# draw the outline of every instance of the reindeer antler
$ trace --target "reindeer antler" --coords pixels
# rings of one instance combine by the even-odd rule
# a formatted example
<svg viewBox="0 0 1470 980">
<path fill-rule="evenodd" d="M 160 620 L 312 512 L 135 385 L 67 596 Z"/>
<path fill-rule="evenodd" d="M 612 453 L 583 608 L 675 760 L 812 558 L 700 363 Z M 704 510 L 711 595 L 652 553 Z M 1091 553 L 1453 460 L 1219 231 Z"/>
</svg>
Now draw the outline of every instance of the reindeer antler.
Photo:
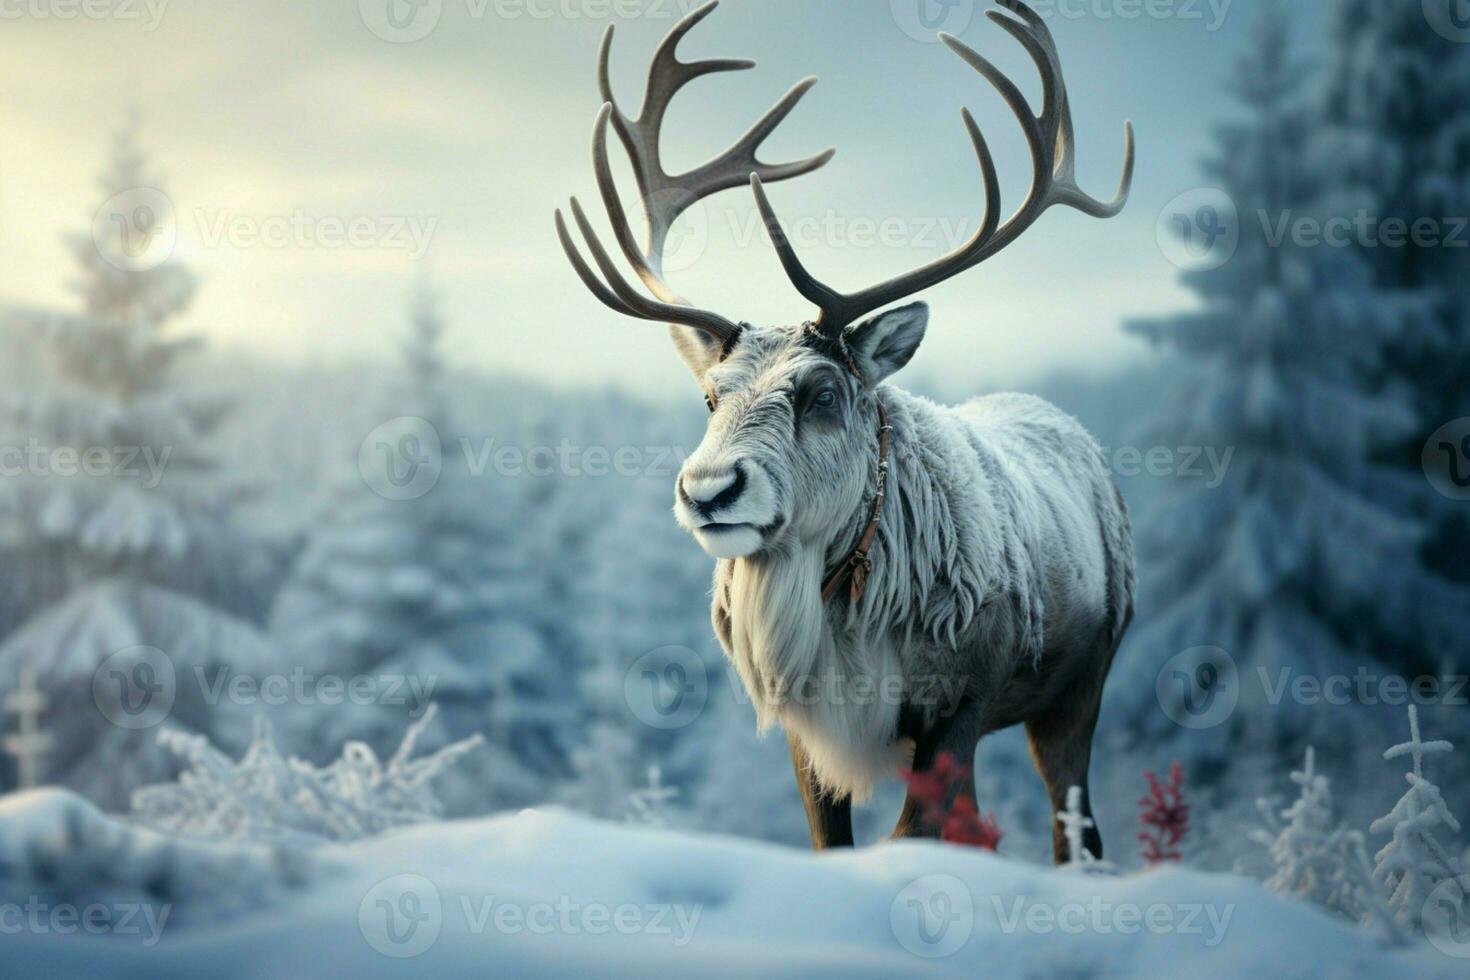
<svg viewBox="0 0 1470 980">
<path fill-rule="evenodd" d="M 675 51 L 681 39 L 716 8 L 719 0 L 713 0 L 682 19 L 663 40 L 652 59 L 642 109 L 635 120 L 618 109 L 610 86 L 609 65 L 613 28 L 608 26 L 599 52 L 598 79 L 604 103 L 594 127 L 593 156 L 597 183 L 622 253 L 658 301 L 647 299 L 625 281 L 600 243 L 576 198 L 571 199 L 572 214 L 606 283 L 593 274 L 571 238 L 560 210 L 556 213 L 556 228 L 565 252 L 583 282 L 606 305 L 626 315 L 698 328 L 724 341 L 739 331 L 736 324 L 722 316 L 690 306 L 662 279 L 663 252 L 674 221 L 694 203 L 717 192 L 742 185 L 754 176 L 774 182 L 805 174 L 823 166 L 836 151 L 830 150 L 804 160 L 785 164 L 762 164 L 755 152 L 816 81 L 814 77 L 801 80 L 738 141 L 718 157 L 684 174 L 672 175 L 663 168 L 659 144 L 664 118 L 671 98 L 688 83 L 706 74 L 749 69 L 756 63 L 739 59 L 714 59 L 691 62 L 679 61 Z M 610 119 L 629 155 L 640 194 L 647 227 L 647 247 L 640 250 L 617 191 L 607 153 L 607 127 Z"/>
<path fill-rule="evenodd" d="M 557 234 L 578 275 L 600 301 L 625 315 L 695 327 L 726 341 L 738 331 L 737 325 L 722 316 L 690 306 L 662 279 L 663 252 L 672 223 L 696 201 L 749 180 L 762 217 L 788 277 L 799 293 L 819 307 L 818 328 L 833 337 L 865 314 L 944 281 L 979 264 L 1011 244 L 1053 206 L 1068 206 L 1096 218 L 1118 215 L 1128 199 L 1136 159 L 1132 123 L 1125 124 L 1125 156 L 1120 189 L 1112 202 L 1104 203 L 1084 193 L 1077 184 L 1074 127 L 1055 39 L 1041 18 L 1021 0 L 995 0 L 1017 19 L 993 10 L 986 15 L 1020 42 L 1037 66 L 1043 86 L 1042 113 L 1035 115 L 1017 86 L 985 58 L 954 37 L 941 32 L 940 39 L 994 86 L 1020 122 L 1034 164 L 1030 191 L 1021 206 L 1003 225 L 1000 221 L 1000 193 L 994 162 L 986 141 L 967 108 L 961 114 L 978 158 L 985 192 L 985 215 L 974 237 L 951 254 L 893 279 L 851 294 L 841 293 L 812 276 L 797 257 L 762 185 L 808 173 L 826 164 L 833 149 L 804 160 L 780 165 L 760 163 L 755 152 L 816 80 L 810 77 L 798 83 L 736 143 L 717 158 L 682 175 L 671 175 L 663 168 L 658 144 L 669 100 L 687 83 L 708 73 L 749 69 L 754 62 L 730 59 L 681 62 L 674 53 L 679 41 L 718 5 L 714 0 L 679 21 L 653 56 L 642 111 L 634 120 L 618 109 L 611 93 L 608 68 L 613 28 L 606 31 L 599 56 L 599 85 L 605 101 L 594 128 L 593 157 L 599 189 L 623 254 L 658 301 L 643 296 L 622 278 L 574 197 L 571 210 L 605 282 L 591 270 L 573 242 L 560 211 L 556 215 Z M 607 154 L 607 127 L 610 119 L 630 155 L 647 223 L 647 248 L 639 249 L 614 182 Z"/>
<path fill-rule="evenodd" d="M 749 177 L 757 203 L 786 273 L 798 291 L 821 310 L 817 328 L 833 336 L 865 314 L 948 279 L 987 260 L 1013 242 L 1052 206 L 1066 205 L 1094 217 L 1107 218 L 1118 215 L 1128 198 L 1134 167 L 1134 137 L 1131 123 L 1125 124 L 1125 159 L 1120 189 L 1114 200 L 1105 204 L 1084 193 L 1077 184 L 1073 122 L 1057 49 L 1052 35 L 1040 17 L 1020 0 L 995 0 L 1020 19 L 1013 19 L 993 10 L 986 15 L 1018 40 L 1037 64 L 1043 85 L 1043 111 L 1035 116 L 1019 89 L 991 63 L 953 36 L 941 32 L 940 39 L 992 84 L 1020 121 L 1035 166 L 1030 192 L 1018 211 L 1001 226 L 998 221 L 1000 198 L 993 159 L 983 136 L 968 110 L 961 113 L 978 157 L 986 194 L 986 215 L 974 237 L 953 253 L 912 271 L 856 293 L 842 294 L 813 277 L 796 256 L 766 196 L 759 173 Z"/>
</svg>

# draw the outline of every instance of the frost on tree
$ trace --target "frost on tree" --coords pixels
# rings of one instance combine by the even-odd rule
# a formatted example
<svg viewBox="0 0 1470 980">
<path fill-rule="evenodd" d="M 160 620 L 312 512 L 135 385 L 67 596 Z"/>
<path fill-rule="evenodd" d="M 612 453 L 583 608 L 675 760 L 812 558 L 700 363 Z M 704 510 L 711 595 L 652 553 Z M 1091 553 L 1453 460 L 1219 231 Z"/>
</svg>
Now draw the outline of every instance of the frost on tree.
<svg viewBox="0 0 1470 980">
<path fill-rule="evenodd" d="M 1361 921 L 1385 939 L 1399 939 L 1402 934 L 1388 912 L 1368 864 L 1361 834 L 1343 827 L 1335 817 L 1328 777 L 1316 771 L 1314 749 L 1308 746 L 1302 768 L 1289 775 L 1299 789 L 1298 798 L 1281 811 L 1271 802 L 1262 798 L 1256 802 L 1264 826 L 1251 832 L 1250 838 L 1267 849 L 1274 872 L 1263 882 L 1270 891 L 1296 896 L 1351 919 Z"/>
<path fill-rule="evenodd" d="M 634 790 L 629 796 L 627 818 L 628 822 L 656 827 L 666 827 L 678 822 L 675 812 L 680 794 L 677 788 L 664 783 L 661 768 L 656 765 L 648 767 L 645 784 Z"/>
<path fill-rule="evenodd" d="M 1389 890 L 1388 905 L 1400 922 L 1414 929 L 1443 934 L 1463 935 L 1470 926 L 1470 878 L 1461 864 L 1457 846 L 1444 844 L 1439 837 L 1460 831 L 1460 824 L 1447 808 L 1439 788 L 1424 775 L 1424 756 L 1450 753 L 1454 746 L 1445 740 L 1421 741 L 1417 707 L 1409 706 L 1410 739 L 1387 750 L 1383 756 L 1386 761 L 1408 757 L 1412 764 L 1405 776 L 1410 788 L 1389 813 L 1372 823 L 1369 830 L 1375 834 L 1391 834 L 1391 840 L 1376 854 L 1374 871 L 1378 880 Z"/>
<path fill-rule="evenodd" d="M 1417 297 L 1430 303 L 1429 323 L 1394 338 L 1382 369 L 1390 384 L 1396 375 L 1411 378 L 1424 426 L 1419 439 L 1398 457 L 1410 477 L 1418 477 L 1422 439 L 1442 424 L 1470 414 L 1470 393 L 1463 381 L 1470 373 L 1470 280 L 1466 277 L 1464 216 L 1470 215 L 1470 62 L 1463 41 L 1432 27 L 1462 25 L 1462 0 L 1342 0 L 1332 6 L 1324 111 L 1316 151 L 1325 166 L 1331 167 L 1343 193 L 1337 211 L 1351 217 L 1364 209 L 1377 223 L 1357 250 L 1373 269 L 1376 306 Z M 1438 496 L 1419 478 L 1404 487 L 1442 518 L 1440 545 L 1427 556 L 1431 563 L 1460 581 L 1470 580 L 1470 520 L 1455 502 Z M 1464 661 L 1470 649 L 1467 607 L 1463 603 L 1442 608 L 1427 595 L 1417 616 L 1424 639 L 1405 651 L 1454 651 L 1453 659 Z M 1404 236 L 1391 247 L 1383 230 L 1392 222 L 1421 232 Z M 1417 669 L 1437 667 L 1420 653 Z M 1434 455 L 1435 464 L 1448 467 L 1449 457 Z"/>
<path fill-rule="evenodd" d="M 591 721 L 579 733 L 579 741 L 570 749 L 568 777 L 557 790 L 557 802 L 574 810 L 601 818 L 620 819 L 627 815 L 630 799 L 637 790 L 644 766 L 636 732 L 639 722 L 629 715 L 623 699 L 623 675 L 607 664 L 583 676 L 578 682 L 584 708 Z"/>
<path fill-rule="evenodd" d="M 409 728 L 396 751 L 384 762 L 365 743 L 349 742 L 338 759 L 322 769 L 279 752 L 268 720 L 257 717 L 252 744 L 237 763 L 200 736 L 163 731 L 159 739 L 189 765 L 177 782 L 141 788 L 133 796 L 134 819 L 147 826 L 173 834 L 205 840 L 303 844 L 364 839 L 395 828 L 433 821 L 442 816 L 442 808 L 431 783 L 483 744 L 479 735 L 445 746 L 427 757 L 414 758 L 420 735 L 434 718 L 433 705 Z"/>
<path fill-rule="evenodd" d="M 261 613 L 259 599 L 269 572 L 268 559 L 233 529 L 229 517 L 247 489 L 219 469 L 203 445 L 229 408 L 222 400 L 189 392 L 179 377 L 184 358 L 199 347 L 199 338 L 178 334 L 175 324 L 192 299 L 196 279 L 178 262 L 161 255 L 139 265 L 133 216 L 163 223 L 157 201 L 133 198 L 158 186 L 137 149 L 131 126 L 115 138 L 110 165 L 100 184 L 104 199 L 95 228 L 67 239 L 79 269 L 72 285 L 83 307 L 74 313 L 39 310 L 11 311 L 12 324 L 50 355 L 46 383 L 10 392 L 0 399 L 0 443 L 26 454 L 26 475 L 0 484 L 0 555 L 4 556 L 0 638 L 26 617 L 99 579 L 119 577 L 181 591 L 250 619 Z"/>
<path fill-rule="evenodd" d="M 38 615 L 0 647 L 0 684 L 11 687 L 22 670 L 34 669 L 37 685 L 47 699 L 45 727 L 50 740 L 42 774 L 45 783 L 71 788 L 107 810 L 125 809 L 132 791 L 145 784 L 171 778 L 178 768 L 174 759 L 156 745 L 158 726 L 165 723 L 185 732 L 203 734 L 232 752 L 248 743 L 250 706 L 229 695 L 231 681 L 240 676 L 259 678 L 289 670 L 255 627 L 170 590 L 139 583 L 106 581 L 83 590 Z"/>
<path fill-rule="evenodd" d="M 1128 326 L 1178 359 L 1178 378 L 1142 444 L 1234 450 L 1222 483 L 1212 488 L 1178 477 L 1139 523 L 1139 564 L 1149 616 L 1139 622 L 1120 657 L 1109 692 L 1119 715 L 1140 719 L 1146 738 L 1183 732 L 1154 702 L 1158 670 L 1169 658 L 1207 643 L 1228 651 L 1239 671 L 1239 705 L 1225 723 L 1186 734 L 1179 747 L 1228 766 L 1257 753 L 1276 757 L 1315 734 L 1347 758 L 1372 735 L 1371 714 L 1334 706 L 1331 712 L 1271 690 L 1302 675 L 1352 677 L 1361 665 L 1385 674 L 1384 652 L 1414 645 L 1422 596 L 1433 596 L 1440 609 L 1470 609 L 1470 598 L 1427 572 L 1419 558 L 1429 530 L 1416 504 L 1424 477 L 1411 487 L 1384 455 L 1423 435 L 1413 398 L 1401 380 L 1386 385 L 1380 371 L 1394 338 L 1421 328 L 1428 311 L 1420 297 L 1383 298 L 1374 291 L 1372 270 L 1353 250 L 1302 246 L 1267 221 L 1331 218 L 1337 189 L 1312 152 L 1315 116 L 1302 66 L 1291 54 L 1284 12 L 1264 12 L 1231 82 L 1242 116 L 1218 129 L 1218 149 L 1205 165 L 1206 178 L 1233 198 L 1239 217 L 1239 244 L 1233 256 L 1216 269 L 1186 273 L 1184 280 L 1202 301 L 1200 310 Z"/>
<path fill-rule="evenodd" d="M 595 397 L 578 423 L 580 444 L 616 451 L 633 431 L 645 434 L 648 442 L 601 476 L 584 475 L 562 481 L 558 501 L 559 526 L 572 559 L 561 566 L 555 582 L 572 614 L 565 639 L 576 657 L 571 775 L 558 797 L 565 805 L 601 816 L 619 819 L 652 762 L 674 785 L 693 786 L 729 778 L 733 758 L 748 750 L 749 734 L 730 732 L 707 710 L 691 725 L 670 729 L 647 724 L 628 699 L 644 705 L 652 683 L 639 666 L 640 657 L 662 648 L 679 648 L 675 658 L 681 667 L 703 671 L 711 701 L 724 673 L 724 657 L 713 644 L 708 612 L 710 565 L 669 516 L 669 495 L 684 448 L 697 445 L 698 434 L 684 423 L 685 413 L 658 413 L 611 392 Z M 783 791 L 791 779 L 778 768 L 744 775 L 773 781 Z M 755 792 L 751 780 L 740 776 L 734 792 Z M 763 813 L 773 827 L 792 814 Z M 739 722 L 754 732 L 753 718 Z"/>
<path fill-rule="evenodd" d="M 189 304 L 195 285 L 192 275 L 171 258 L 138 264 L 133 227 L 100 219 L 96 229 L 68 240 L 79 267 L 74 286 L 82 304 L 80 312 L 15 311 L 10 318 L 50 356 L 45 381 L 0 397 L 0 445 L 19 450 L 26 462 L 25 475 L 0 481 L 0 695 L 11 687 L 23 666 L 33 666 L 52 709 L 56 748 L 48 762 L 49 777 L 107 807 L 125 805 L 132 778 L 164 778 L 172 764 L 133 732 L 111 724 L 92 704 L 92 677 L 110 655 L 142 645 L 160 648 L 184 670 L 236 663 L 249 670 L 264 659 L 255 633 L 243 620 L 258 613 L 270 559 L 235 529 L 230 516 L 246 491 L 218 467 L 202 445 L 227 409 L 221 401 L 187 393 L 178 376 L 184 357 L 198 346 L 197 338 L 178 335 L 173 325 Z M 103 185 L 103 218 L 139 188 L 156 187 L 128 129 L 117 137 Z M 223 744 L 236 745 L 228 711 L 207 712 L 197 684 L 178 692 L 177 716 L 185 728 L 212 733 Z"/>
<path fill-rule="evenodd" d="M 556 613 L 547 582 L 551 543 L 532 489 L 525 480 L 498 477 L 493 468 L 474 473 L 465 445 L 478 449 L 469 429 L 462 434 L 450 409 L 449 365 L 440 349 L 445 326 L 431 295 L 422 288 L 414 299 L 400 377 L 382 397 L 377 421 L 408 417 L 424 420 L 439 436 L 443 469 L 432 489 L 413 499 L 391 500 L 373 493 L 364 472 L 339 490 L 328 519 L 309 538 L 272 611 L 271 633 L 293 661 L 313 674 L 377 678 L 380 691 L 397 684 L 400 696 L 367 704 L 305 705 L 292 723 L 293 742 L 305 757 L 321 762 L 345 740 L 360 740 L 379 752 L 389 751 L 402 724 L 431 696 L 443 709 L 423 737 L 434 748 L 483 731 L 490 745 L 447 776 L 443 794 L 450 815 L 476 814 L 544 801 L 548 780 L 566 765 L 559 743 L 565 719 L 553 709 L 566 676 L 554 638 Z"/>
<path fill-rule="evenodd" d="M 1396 646 L 1397 668 L 1406 674 L 1433 673 L 1443 660 L 1470 664 L 1470 607 L 1462 590 L 1470 580 L 1470 517 L 1461 503 L 1442 496 L 1422 476 L 1426 461 L 1447 481 L 1449 467 L 1464 465 L 1457 450 L 1424 445 L 1428 436 L 1450 420 L 1470 416 L 1470 297 L 1464 216 L 1470 215 L 1470 64 L 1465 45 L 1432 28 L 1432 24 L 1458 25 L 1462 0 L 1424 0 L 1419 4 L 1382 0 L 1344 0 L 1333 7 L 1322 124 L 1313 150 L 1337 186 L 1333 210 L 1351 219 L 1364 213 L 1374 222 L 1354 251 L 1371 270 L 1373 288 L 1362 300 L 1370 315 L 1414 304 L 1425 312 L 1388 337 L 1374 375 L 1382 387 L 1402 387 L 1415 408 L 1420 427 L 1391 458 L 1400 469 L 1399 480 L 1381 490 L 1429 515 L 1430 530 L 1424 551 L 1382 600 L 1407 634 Z"/>
</svg>

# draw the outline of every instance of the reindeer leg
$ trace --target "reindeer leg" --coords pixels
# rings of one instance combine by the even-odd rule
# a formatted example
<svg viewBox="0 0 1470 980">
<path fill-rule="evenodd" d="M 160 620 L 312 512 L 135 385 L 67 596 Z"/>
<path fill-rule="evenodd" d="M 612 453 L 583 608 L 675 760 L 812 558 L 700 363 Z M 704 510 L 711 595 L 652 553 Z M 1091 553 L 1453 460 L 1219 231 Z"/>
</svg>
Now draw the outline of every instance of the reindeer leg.
<svg viewBox="0 0 1470 980">
<path fill-rule="evenodd" d="M 1027 721 L 1026 726 L 1033 761 L 1045 784 L 1054 815 L 1065 809 L 1067 792 L 1071 786 L 1079 786 L 1082 792 L 1081 809 L 1086 816 L 1092 816 L 1088 774 L 1093 735 L 1098 716 L 1101 686 L 1090 686 L 1070 697 L 1065 696 L 1044 715 Z M 1052 826 L 1055 864 L 1066 864 L 1070 857 L 1063 827 L 1053 818 Z M 1086 829 L 1083 838 L 1084 847 L 1096 858 L 1102 858 L 1102 840 L 1098 829 L 1094 826 Z"/>
<path fill-rule="evenodd" d="M 912 772 L 928 771 L 942 754 L 950 753 L 965 775 L 955 784 L 943 810 L 947 812 L 961 793 L 974 797 L 975 791 L 973 772 L 974 758 L 982 726 L 983 706 L 969 701 L 953 714 L 942 718 L 915 739 L 916 743 Z M 906 794 L 902 811 L 892 834 L 892 838 L 939 837 L 943 827 L 925 819 L 922 806 L 911 793 Z"/>
<path fill-rule="evenodd" d="M 821 787 L 811 769 L 810 760 L 794 734 L 787 734 L 798 785 L 806 812 L 814 850 L 822 850 L 834 847 L 850 847 L 854 844 L 850 797 L 835 797 Z"/>
</svg>

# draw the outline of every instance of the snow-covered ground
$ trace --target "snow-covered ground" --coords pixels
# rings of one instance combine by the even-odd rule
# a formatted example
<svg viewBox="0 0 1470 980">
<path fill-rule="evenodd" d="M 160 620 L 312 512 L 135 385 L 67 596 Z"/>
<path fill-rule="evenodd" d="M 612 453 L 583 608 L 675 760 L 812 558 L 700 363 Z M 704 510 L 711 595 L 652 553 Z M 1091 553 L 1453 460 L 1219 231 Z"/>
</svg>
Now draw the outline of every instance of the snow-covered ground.
<svg viewBox="0 0 1470 980">
<path fill-rule="evenodd" d="M 1441 950 L 1427 944 L 1389 949 L 1350 924 L 1265 892 L 1251 880 L 1172 867 L 1114 878 L 1055 871 L 968 848 L 926 843 L 885 844 L 852 852 L 817 855 L 749 841 L 600 822 L 548 811 L 418 826 L 359 843 L 304 850 L 185 842 L 128 826 L 64 791 L 42 790 L 0 799 L 0 974 L 9 977 L 399 977 L 908 976 L 983 977 L 1470 977 L 1470 948 Z"/>
</svg>

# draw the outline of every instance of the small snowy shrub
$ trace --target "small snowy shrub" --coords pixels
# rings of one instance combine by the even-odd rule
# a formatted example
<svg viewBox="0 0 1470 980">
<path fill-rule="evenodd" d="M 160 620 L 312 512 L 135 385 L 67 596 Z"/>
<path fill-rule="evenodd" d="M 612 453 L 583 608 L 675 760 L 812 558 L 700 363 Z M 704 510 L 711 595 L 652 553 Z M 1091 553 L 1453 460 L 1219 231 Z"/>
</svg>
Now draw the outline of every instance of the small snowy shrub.
<svg viewBox="0 0 1470 980">
<path fill-rule="evenodd" d="M 1303 769 L 1292 772 L 1290 778 L 1299 788 L 1299 795 L 1291 805 L 1278 811 L 1275 805 L 1263 798 L 1256 802 L 1265 826 L 1252 832 L 1250 838 L 1267 848 L 1274 871 L 1263 883 L 1268 890 L 1305 899 L 1328 910 L 1369 925 L 1382 939 L 1398 941 L 1403 935 L 1385 907 L 1367 861 L 1361 834 L 1342 827 L 1335 820 L 1328 777 L 1315 771 L 1315 749 L 1307 747 Z"/>
<path fill-rule="evenodd" d="M 164 731 L 159 739 L 190 766 L 175 783 L 155 785 L 137 791 L 132 799 L 136 821 L 159 830 L 207 840 L 296 842 L 351 841 L 438 818 L 442 811 L 429 783 L 484 740 L 479 735 L 451 744 L 424 758 L 412 759 L 417 739 L 435 715 L 432 705 L 408 730 L 398 750 L 384 763 L 364 743 L 348 742 L 340 758 L 322 769 L 279 753 L 268 721 L 257 717 L 252 745 L 237 764 L 199 737 Z"/>
<path fill-rule="evenodd" d="M 1373 834 L 1391 833 L 1392 838 L 1375 856 L 1374 876 L 1389 890 L 1388 906 L 1399 922 L 1412 929 L 1429 932 L 1445 932 L 1470 928 L 1470 875 L 1465 874 L 1455 850 L 1442 844 L 1436 835 L 1439 831 L 1458 832 L 1461 826 L 1448 810 L 1438 787 L 1423 775 L 1423 756 L 1453 752 L 1453 744 L 1443 740 L 1421 742 L 1416 706 L 1409 708 L 1410 741 L 1393 746 L 1383 754 L 1386 761 L 1407 756 L 1412 759 L 1412 769 L 1404 776 L 1410 788 L 1386 815 L 1369 825 Z"/>
<path fill-rule="evenodd" d="M 679 796 L 679 789 L 663 784 L 661 767 L 655 765 L 648 768 L 646 785 L 632 791 L 628 798 L 627 822 L 658 827 L 668 827 L 674 820 L 672 811 L 674 802 Z"/>
<path fill-rule="evenodd" d="M 1068 862 L 1062 866 L 1063 870 L 1074 871 L 1086 874 L 1104 874 L 1113 872 L 1114 868 L 1110 863 L 1101 861 L 1084 846 L 1083 839 L 1086 830 L 1095 827 L 1095 822 L 1081 811 L 1081 790 L 1080 786 L 1070 786 L 1066 798 L 1066 809 L 1056 814 L 1056 819 L 1063 827 L 1068 846 Z"/>
</svg>

